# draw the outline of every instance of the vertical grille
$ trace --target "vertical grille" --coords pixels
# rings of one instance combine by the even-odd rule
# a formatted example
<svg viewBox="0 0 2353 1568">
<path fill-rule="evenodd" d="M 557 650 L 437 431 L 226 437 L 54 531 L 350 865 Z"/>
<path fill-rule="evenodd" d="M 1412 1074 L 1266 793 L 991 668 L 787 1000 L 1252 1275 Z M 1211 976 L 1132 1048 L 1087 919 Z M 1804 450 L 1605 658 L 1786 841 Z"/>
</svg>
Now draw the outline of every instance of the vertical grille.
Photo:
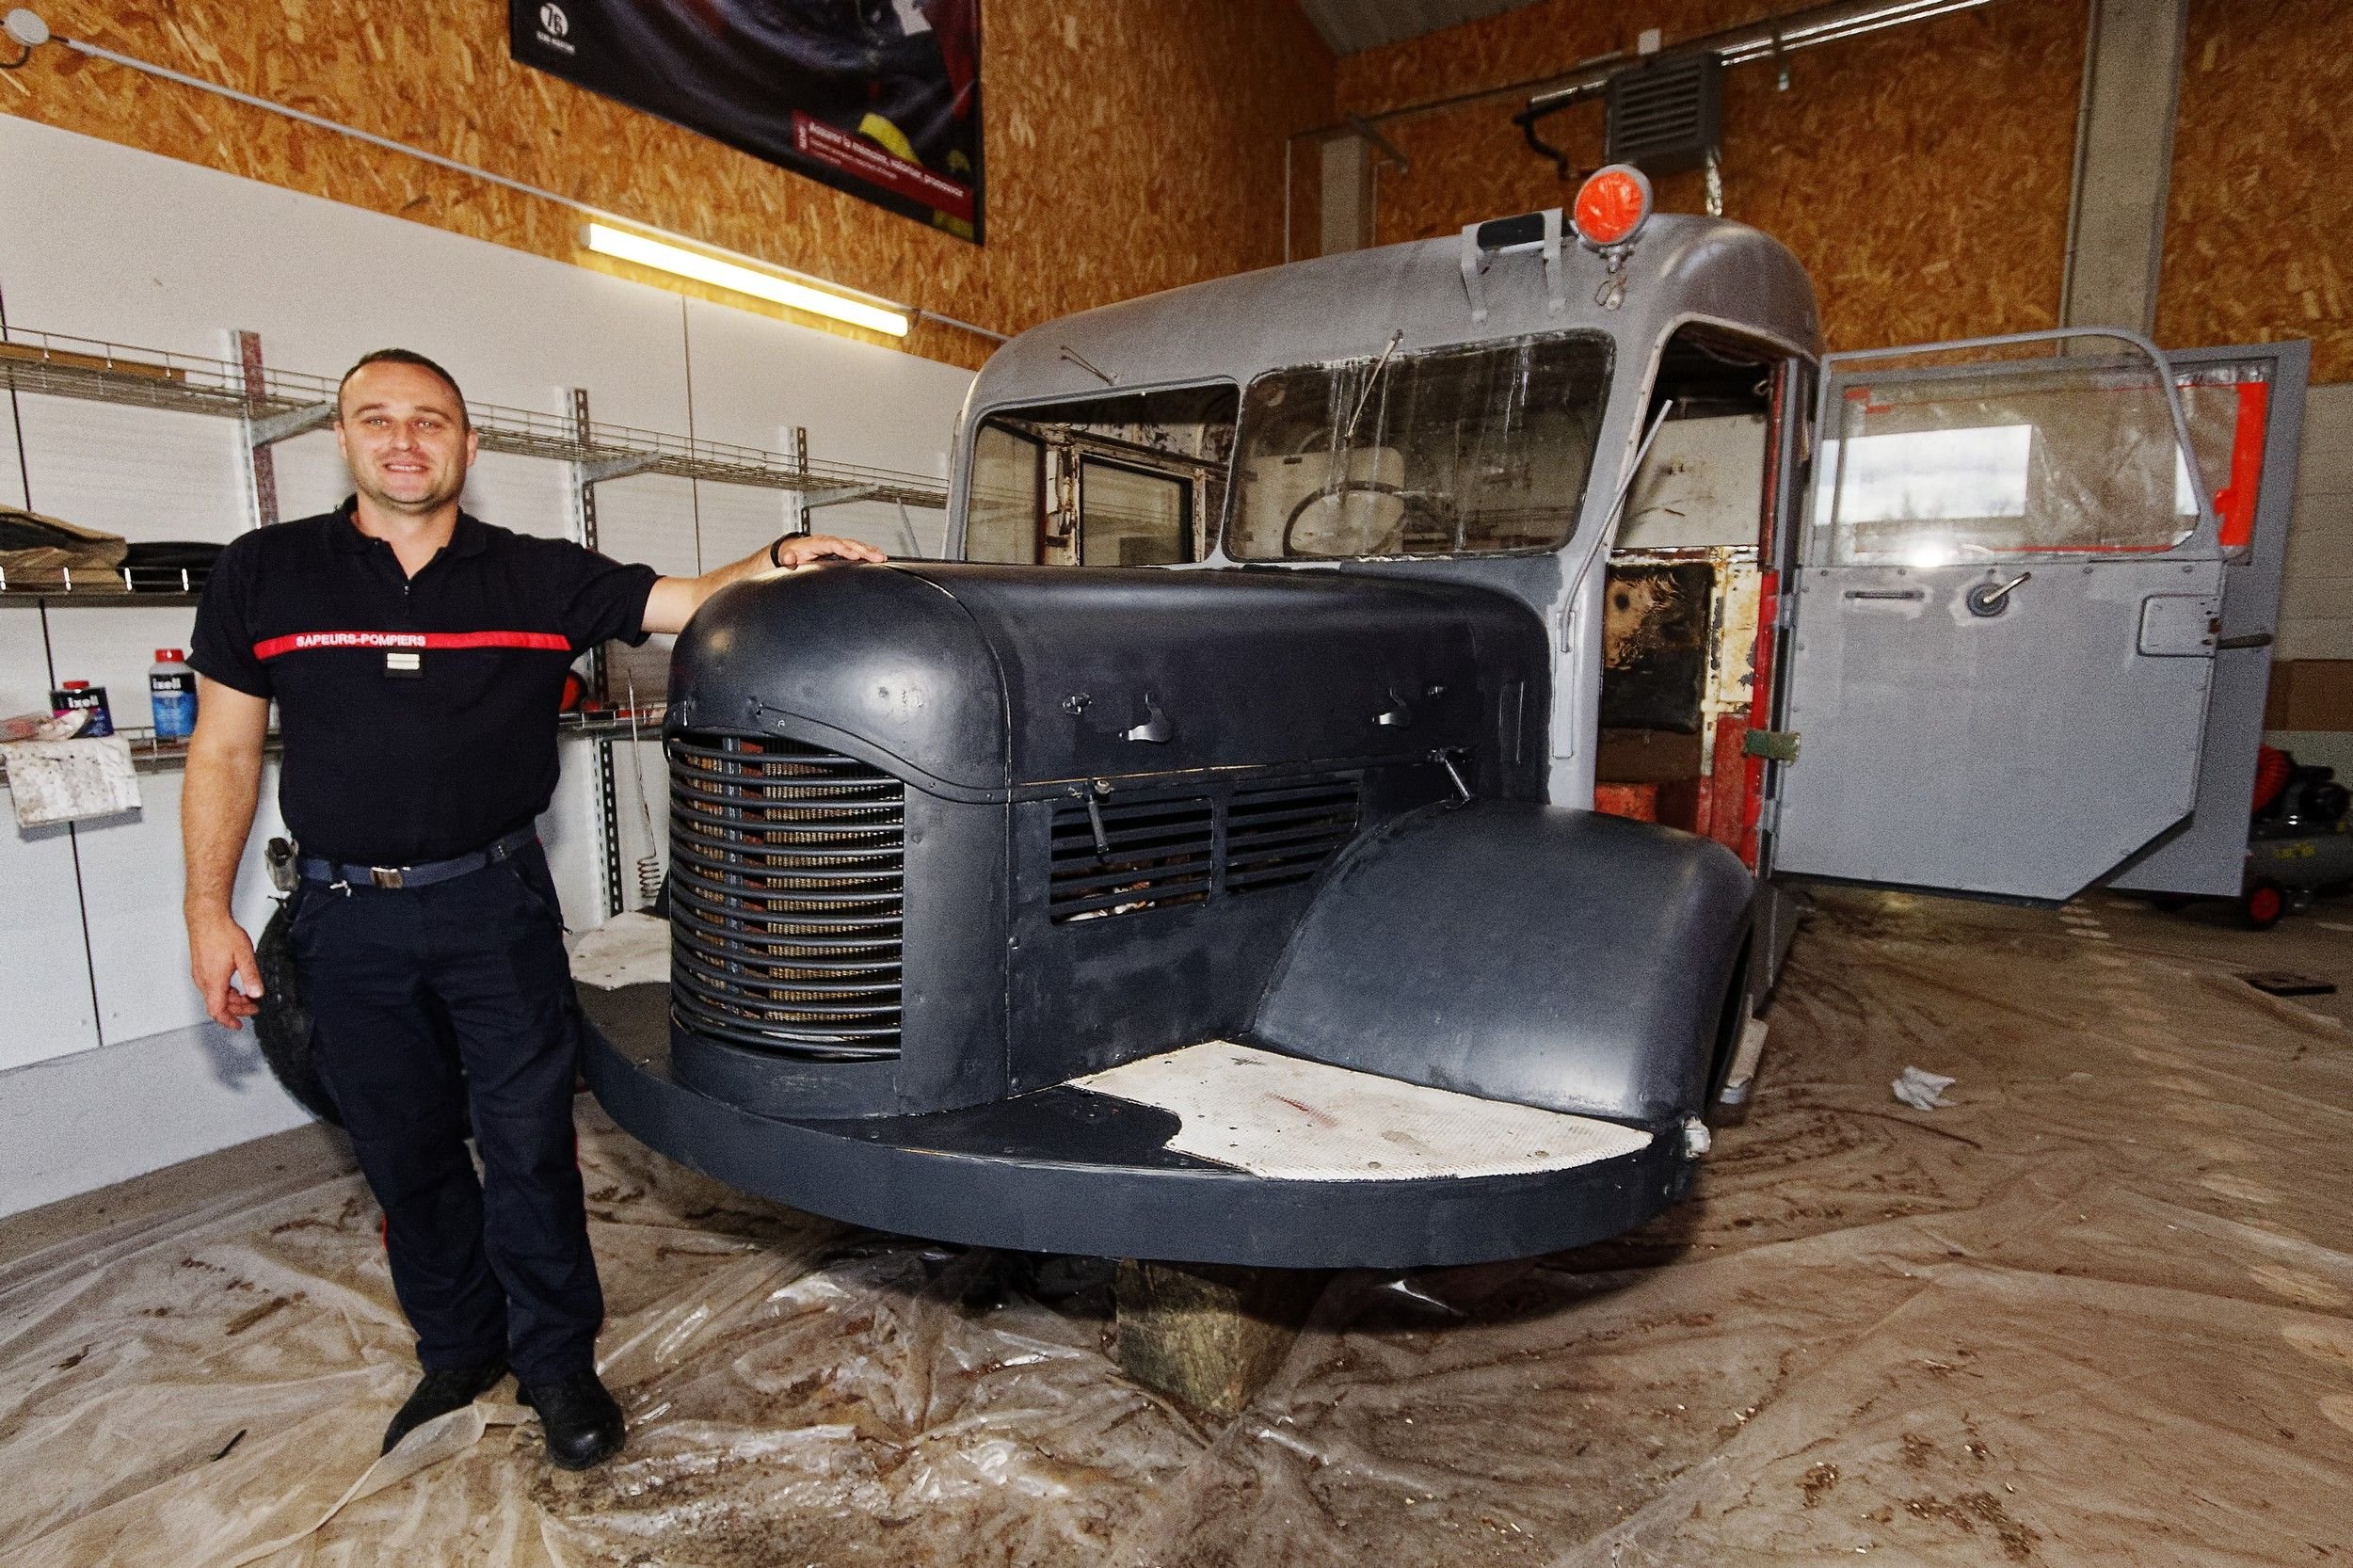
<svg viewBox="0 0 2353 1568">
<path fill-rule="evenodd" d="M 904 797 L 901 782 L 863 762 L 805 744 L 780 739 L 684 734 L 670 740 L 672 803 L 673 1007 L 681 1022 L 705 1036 L 829 1060 L 895 1057 L 900 1045 Z"/>
<path fill-rule="evenodd" d="M 1212 885 L 1214 829 L 1213 803 L 1204 797 L 1098 803 L 1103 842 L 1096 841 L 1096 819 L 1083 802 L 1056 806 L 1051 824 L 1048 916 L 1056 923 L 1206 901 Z"/>
<path fill-rule="evenodd" d="M 1236 790 L 1228 808 L 1225 885 L 1228 892 L 1241 893 L 1292 886 L 1310 879 L 1325 860 L 1354 835 L 1359 817 L 1359 784 L 1352 778 Z"/>
</svg>

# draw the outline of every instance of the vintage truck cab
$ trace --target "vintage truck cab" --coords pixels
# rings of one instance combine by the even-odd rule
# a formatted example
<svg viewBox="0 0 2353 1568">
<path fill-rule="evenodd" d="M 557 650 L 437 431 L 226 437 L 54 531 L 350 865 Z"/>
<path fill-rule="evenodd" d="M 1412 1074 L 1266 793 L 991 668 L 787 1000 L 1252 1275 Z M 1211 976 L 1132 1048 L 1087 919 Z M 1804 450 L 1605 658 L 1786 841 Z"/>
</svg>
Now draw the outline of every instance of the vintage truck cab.
<svg viewBox="0 0 2353 1568">
<path fill-rule="evenodd" d="M 2265 655 L 2231 615 L 2270 622 L 2258 583 L 2232 601 L 2283 420 L 2275 392 L 2301 384 L 2292 344 L 2180 370 L 2129 333 L 1824 360 L 1813 288 L 1786 248 L 1734 222 L 1650 215 L 1639 175 L 1604 170 L 1577 206 L 1191 287 L 1048 323 L 1008 343 L 977 376 L 956 438 L 948 561 L 818 568 L 727 589 L 680 637 L 670 685 L 672 983 L 601 1010 L 587 1078 L 614 1118 L 653 1147 L 737 1186 L 853 1222 L 959 1241 L 1042 1251 L 1297 1267 L 1453 1263 L 1562 1249 L 1635 1226 L 1687 1192 L 1718 1099 L 1789 938 L 1801 875 L 2047 901 L 2174 855 L 2179 890 L 2237 872 L 2189 840 L 2246 777 L 2232 759 Z M 2218 452 L 2236 496 L 2186 477 Z"/>
</svg>

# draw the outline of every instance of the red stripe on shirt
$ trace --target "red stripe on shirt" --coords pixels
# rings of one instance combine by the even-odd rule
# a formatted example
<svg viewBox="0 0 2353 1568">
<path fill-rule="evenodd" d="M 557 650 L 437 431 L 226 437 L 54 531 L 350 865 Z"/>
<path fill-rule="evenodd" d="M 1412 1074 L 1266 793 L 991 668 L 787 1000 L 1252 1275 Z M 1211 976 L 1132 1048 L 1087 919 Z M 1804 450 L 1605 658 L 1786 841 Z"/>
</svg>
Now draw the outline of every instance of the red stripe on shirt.
<svg viewBox="0 0 2353 1568">
<path fill-rule="evenodd" d="M 264 640 L 254 645 L 253 656 L 264 662 L 293 652 L 332 648 L 379 648 L 423 650 L 504 648 L 571 651 L 570 640 L 559 633 L 513 631 L 491 631 L 462 632 L 415 632 L 339 631 L 301 632 Z"/>
</svg>

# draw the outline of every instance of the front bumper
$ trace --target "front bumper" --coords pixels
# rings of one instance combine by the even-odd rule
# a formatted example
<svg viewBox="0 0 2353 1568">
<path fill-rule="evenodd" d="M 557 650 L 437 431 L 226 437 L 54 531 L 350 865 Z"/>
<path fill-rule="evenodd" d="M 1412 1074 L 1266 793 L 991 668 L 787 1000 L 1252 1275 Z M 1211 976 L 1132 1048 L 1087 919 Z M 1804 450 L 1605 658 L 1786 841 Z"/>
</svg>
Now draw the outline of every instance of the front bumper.
<svg viewBox="0 0 2353 1568">
<path fill-rule="evenodd" d="M 1269 1176 L 1171 1148 L 1183 1119 L 1169 1111 L 1066 1083 L 970 1110 L 906 1116 L 836 1120 L 782 1119 L 756 1114 L 684 1085 L 671 1072 L 666 986 L 644 985 L 615 992 L 582 991 L 590 1020 L 583 1066 L 591 1090 L 618 1125 L 659 1152 L 732 1186 L 848 1223 L 949 1241 L 1024 1251 L 1267 1267 L 1322 1268 L 1454 1265 L 1549 1253 L 1606 1239 L 1642 1224 L 1686 1192 L 1693 1167 L 1679 1128 L 1655 1129 L 1639 1149 L 1561 1169 L 1377 1179 Z"/>
</svg>

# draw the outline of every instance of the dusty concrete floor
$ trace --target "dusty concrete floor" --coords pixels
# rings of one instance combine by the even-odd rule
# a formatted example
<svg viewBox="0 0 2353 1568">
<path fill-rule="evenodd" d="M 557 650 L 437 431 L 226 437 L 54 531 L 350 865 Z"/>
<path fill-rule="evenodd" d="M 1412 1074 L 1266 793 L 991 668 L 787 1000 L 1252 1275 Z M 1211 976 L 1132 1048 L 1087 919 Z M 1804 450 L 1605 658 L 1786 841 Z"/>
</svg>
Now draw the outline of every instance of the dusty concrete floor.
<svg viewBox="0 0 2353 1568">
<path fill-rule="evenodd" d="M 600 1352 L 635 1426 L 624 1459 L 585 1478 L 548 1471 L 523 1412 L 490 1402 L 451 1424 L 424 1453 L 372 1466 L 376 1435 L 410 1375 L 365 1192 L 331 1165 L 250 1170 L 176 1208 L 165 1179 L 78 1229 L 58 1212 L 0 1226 L 1 1538 L 10 1563 L 1122 1564 L 1695 1564 L 1865 1558 L 1912 1563 L 2324 1563 L 2353 1559 L 2353 1051 L 2338 996 L 2310 1007 L 2262 997 L 2233 974 L 2291 968 L 2353 985 L 2353 932 L 2326 906 L 2262 936 L 2231 928 L 2221 906 L 2169 916 L 2101 896 L 2061 913 L 1839 893 L 1801 937 L 1748 1121 L 1722 1130 L 1695 1200 L 1618 1242 L 1521 1264 L 1337 1279 L 1277 1377 L 1238 1421 L 1212 1426 L 1125 1382 L 1106 1355 L 1104 1266 L 940 1247 L 847 1230 L 721 1190 L 647 1152 L 588 1111 L 582 1144 L 612 1311 Z M 1922 1113 L 1894 1102 L 1887 1084 L 1909 1063 L 1958 1078 L 1950 1108 Z"/>
</svg>

